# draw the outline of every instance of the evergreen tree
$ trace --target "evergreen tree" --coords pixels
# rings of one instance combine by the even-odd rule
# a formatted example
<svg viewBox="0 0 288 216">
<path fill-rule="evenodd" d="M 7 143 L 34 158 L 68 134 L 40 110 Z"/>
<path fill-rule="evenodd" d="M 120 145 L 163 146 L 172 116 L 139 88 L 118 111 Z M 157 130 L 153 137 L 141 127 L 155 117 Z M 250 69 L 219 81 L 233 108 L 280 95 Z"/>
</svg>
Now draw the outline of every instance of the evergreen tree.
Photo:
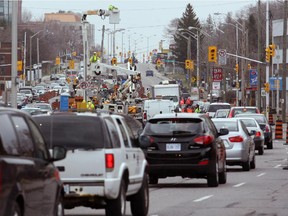
<svg viewBox="0 0 288 216">
<path fill-rule="evenodd" d="M 183 35 L 188 38 L 189 34 L 185 31 L 180 31 L 176 31 L 174 35 L 175 47 L 172 51 L 175 56 L 176 56 L 176 60 L 180 62 L 185 62 L 185 59 L 187 59 L 187 42 L 188 42 L 182 35 Z M 197 17 L 191 4 L 189 3 L 186 8 L 185 12 L 183 14 L 182 18 L 179 19 L 177 30 L 186 29 L 187 31 L 190 26 L 194 27 L 201 28 L 199 20 Z M 196 59 L 197 48 L 197 44 L 195 39 L 191 36 L 191 55 L 192 59 Z M 195 32 L 195 35 L 197 32 L 193 30 L 189 30 Z M 182 32 L 180 36 L 179 32 Z"/>
</svg>

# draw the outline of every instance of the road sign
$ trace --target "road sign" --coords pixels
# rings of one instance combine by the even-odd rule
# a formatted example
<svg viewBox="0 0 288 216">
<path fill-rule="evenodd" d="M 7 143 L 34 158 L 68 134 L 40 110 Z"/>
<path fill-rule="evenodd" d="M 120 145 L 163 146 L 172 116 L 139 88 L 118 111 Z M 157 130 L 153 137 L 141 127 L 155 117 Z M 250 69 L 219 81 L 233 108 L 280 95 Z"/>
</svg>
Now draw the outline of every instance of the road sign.
<svg viewBox="0 0 288 216">
<path fill-rule="evenodd" d="M 226 65 L 227 63 L 227 56 L 226 49 L 220 49 L 218 53 L 219 57 L 219 60 L 218 61 L 219 65 Z"/>
<path fill-rule="evenodd" d="M 212 71 L 213 82 L 217 82 L 215 81 L 221 82 L 223 78 L 223 69 L 221 68 L 213 68 Z"/>
</svg>

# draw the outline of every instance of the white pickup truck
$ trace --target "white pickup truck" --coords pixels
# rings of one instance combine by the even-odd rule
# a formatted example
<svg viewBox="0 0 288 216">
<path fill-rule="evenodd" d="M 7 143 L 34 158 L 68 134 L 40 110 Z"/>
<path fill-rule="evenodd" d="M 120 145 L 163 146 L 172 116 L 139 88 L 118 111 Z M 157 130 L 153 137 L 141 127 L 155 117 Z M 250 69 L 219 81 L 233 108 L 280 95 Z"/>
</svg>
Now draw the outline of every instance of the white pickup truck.
<svg viewBox="0 0 288 216">
<path fill-rule="evenodd" d="M 66 147 L 67 151 L 66 158 L 60 162 L 55 163 L 60 172 L 60 176 L 64 186 L 64 208 L 69 209 L 79 206 L 91 207 L 96 209 L 101 208 L 105 208 L 107 216 L 121 216 L 125 215 L 126 209 L 126 200 L 130 201 L 132 215 L 145 216 L 148 214 L 149 204 L 149 193 L 147 171 L 147 162 L 142 150 L 139 148 L 138 139 L 134 138 L 133 133 L 124 116 L 100 112 L 96 113 L 61 113 L 46 115 L 40 115 L 33 117 L 41 129 L 47 142 L 50 146 L 59 145 Z"/>
</svg>

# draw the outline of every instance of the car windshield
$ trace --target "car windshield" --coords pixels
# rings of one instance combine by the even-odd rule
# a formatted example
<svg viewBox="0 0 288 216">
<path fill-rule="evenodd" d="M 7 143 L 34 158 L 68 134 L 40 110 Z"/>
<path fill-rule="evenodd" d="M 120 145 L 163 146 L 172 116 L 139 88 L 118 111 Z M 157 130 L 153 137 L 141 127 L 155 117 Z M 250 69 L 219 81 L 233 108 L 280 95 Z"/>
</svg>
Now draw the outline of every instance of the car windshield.
<svg viewBox="0 0 288 216">
<path fill-rule="evenodd" d="M 231 106 L 227 104 L 228 105 L 224 104 L 219 104 L 215 105 L 211 104 L 210 105 L 208 109 L 208 112 L 215 112 L 220 109 L 230 109 L 231 107 Z"/>
<path fill-rule="evenodd" d="M 72 149 L 79 148 L 83 149 L 88 148 L 103 148 L 104 144 L 102 133 L 103 134 L 102 125 L 99 119 L 92 118 L 87 116 L 79 117 L 81 116 L 40 116 L 33 119 L 38 123 L 41 130 L 48 145 L 51 147 L 54 145 L 60 145 L 65 147 L 68 149 Z"/>
<path fill-rule="evenodd" d="M 195 135 L 201 133 L 205 132 L 204 131 L 203 123 L 201 119 L 195 119 L 191 118 L 183 119 L 185 118 L 180 118 L 174 119 L 168 118 L 166 119 L 151 119 L 146 125 L 144 131 L 144 133 L 151 135 L 181 135 L 179 136 L 186 135 Z"/>
<path fill-rule="evenodd" d="M 239 129 L 236 121 L 213 121 L 218 131 L 222 128 L 226 128 L 230 131 L 239 131 Z"/>
</svg>

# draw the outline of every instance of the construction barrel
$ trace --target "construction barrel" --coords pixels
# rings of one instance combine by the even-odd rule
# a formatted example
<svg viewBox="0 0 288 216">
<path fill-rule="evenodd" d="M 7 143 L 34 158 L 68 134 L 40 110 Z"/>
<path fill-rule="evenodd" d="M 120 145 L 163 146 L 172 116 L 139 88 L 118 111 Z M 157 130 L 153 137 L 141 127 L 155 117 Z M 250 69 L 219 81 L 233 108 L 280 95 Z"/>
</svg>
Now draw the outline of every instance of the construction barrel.
<svg viewBox="0 0 288 216">
<path fill-rule="evenodd" d="M 278 120 L 280 119 L 276 120 L 275 133 L 275 139 L 283 139 L 283 124 L 282 120 Z"/>
</svg>

